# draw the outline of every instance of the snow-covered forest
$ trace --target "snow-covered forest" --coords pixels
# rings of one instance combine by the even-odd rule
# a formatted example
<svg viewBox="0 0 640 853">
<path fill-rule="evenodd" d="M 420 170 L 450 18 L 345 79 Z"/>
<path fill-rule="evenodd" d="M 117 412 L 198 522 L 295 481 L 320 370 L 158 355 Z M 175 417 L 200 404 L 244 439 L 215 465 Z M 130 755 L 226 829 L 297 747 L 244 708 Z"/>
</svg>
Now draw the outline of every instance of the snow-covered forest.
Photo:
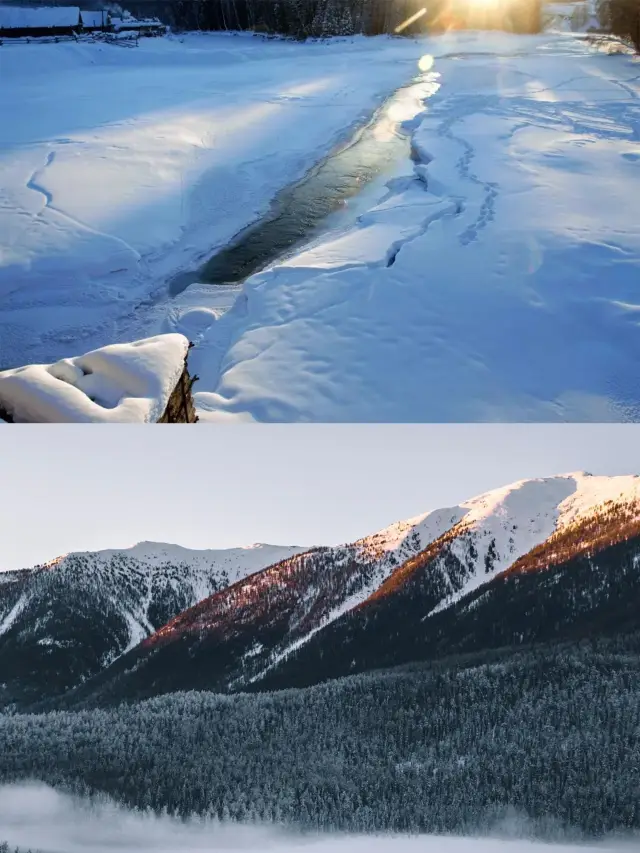
<svg viewBox="0 0 640 853">
<path fill-rule="evenodd" d="M 188 30 L 198 29 L 223 30 L 252 30 L 258 32 L 284 34 L 299 38 L 313 37 L 320 38 L 337 35 L 345 36 L 360 33 L 371 35 L 392 32 L 398 25 L 421 9 L 423 5 L 419 0 L 397 0 L 393 4 L 382 0 L 197 0 L 193 3 L 175 2 L 167 10 L 170 19 L 176 28 Z M 407 33 L 424 30 L 424 22 L 420 21 L 408 28 Z"/>
<path fill-rule="evenodd" d="M 470 834 L 496 832 L 514 819 L 523 833 L 549 840 L 590 838 L 640 830 L 637 778 L 640 756 L 639 637 L 508 654 L 497 652 L 336 681 L 307 689 L 255 695 L 178 694 L 110 709 L 0 717 L 0 781 L 13 783 L 34 778 L 81 794 L 109 794 L 128 807 L 183 817 L 195 814 L 220 819 L 289 824 L 306 830 L 379 831 Z"/>
</svg>

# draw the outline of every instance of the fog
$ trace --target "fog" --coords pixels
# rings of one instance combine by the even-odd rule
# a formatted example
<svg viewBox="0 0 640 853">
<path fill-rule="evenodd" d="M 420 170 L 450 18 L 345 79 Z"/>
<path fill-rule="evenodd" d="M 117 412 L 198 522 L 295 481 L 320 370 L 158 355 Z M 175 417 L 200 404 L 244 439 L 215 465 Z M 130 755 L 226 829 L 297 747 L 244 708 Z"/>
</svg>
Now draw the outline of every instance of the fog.
<svg viewBox="0 0 640 853">
<path fill-rule="evenodd" d="M 142 850 L 157 853 L 189 853 L 193 851 L 273 851 L 277 853 L 392 853 L 578 853 L 587 850 L 609 851 L 638 850 L 638 844 L 601 844 L 589 848 L 567 844 L 552 845 L 520 840 L 443 837 L 439 836 L 391 836 L 303 835 L 252 826 L 222 825 L 218 823 L 194 820 L 184 822 L 168 817 L 159 817 L 137 814 L 107 802 L 96 805 L 59 793 L 41 784 L 0 786 L 0 842 L 49 853 L 134 853 Z"/>
</svg>

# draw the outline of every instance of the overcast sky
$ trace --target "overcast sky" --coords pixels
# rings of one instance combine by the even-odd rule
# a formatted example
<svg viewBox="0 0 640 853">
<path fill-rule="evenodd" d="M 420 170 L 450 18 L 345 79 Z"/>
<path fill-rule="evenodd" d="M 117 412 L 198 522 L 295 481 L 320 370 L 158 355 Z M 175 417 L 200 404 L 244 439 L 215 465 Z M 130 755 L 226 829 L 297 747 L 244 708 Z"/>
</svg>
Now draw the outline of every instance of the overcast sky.
<svg viewBox="0 0 640 853">
<path fill-rule="evenodd" d="M 640 473 L 640 425 L 446 425 L 248 426 L 181 428 L 56 426 L 3 428 L 0 449 L 0 569 L 29 566 L 71 551 L 127 547 L 144 540 L 169 542 L 195 548 L 216 548 L 261 542 L 308 545 L 347 542 L 399 520 L 441 506 L 449 506 L 515 480 L 583 470 L 605 474 Z"/>
</svg>

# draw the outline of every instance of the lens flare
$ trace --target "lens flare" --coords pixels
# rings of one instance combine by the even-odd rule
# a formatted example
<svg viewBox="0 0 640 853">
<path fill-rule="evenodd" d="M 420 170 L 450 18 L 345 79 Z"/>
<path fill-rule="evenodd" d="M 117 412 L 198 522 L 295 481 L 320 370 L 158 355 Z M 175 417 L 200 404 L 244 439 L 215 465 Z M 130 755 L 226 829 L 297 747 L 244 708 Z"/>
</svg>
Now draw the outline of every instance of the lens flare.
<svg viewBox="0 0 640 853">
<path fill-rule="evenodd" d="M 421 57 L 418 63 L 419 69 L 424 73 L 425 73 L 431 70 L 433 66 L 435 61 L 433 56 L 427 54 Z"/>
<path fill-rule="evenodd" d="M 398 34 L 404 30 L 413 23 L 419 19 L 428 11 L 424 7 L 410 17 L 408 18 L 395 28 L 394 32 Z"/>
</svg>

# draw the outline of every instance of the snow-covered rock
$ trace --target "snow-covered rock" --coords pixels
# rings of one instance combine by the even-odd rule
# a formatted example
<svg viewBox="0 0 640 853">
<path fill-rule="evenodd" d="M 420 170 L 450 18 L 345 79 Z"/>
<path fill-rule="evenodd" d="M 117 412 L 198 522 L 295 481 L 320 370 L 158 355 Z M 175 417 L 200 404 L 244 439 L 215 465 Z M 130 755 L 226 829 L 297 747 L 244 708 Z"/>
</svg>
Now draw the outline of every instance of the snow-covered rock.
<svg viewBox="0 0 640 853">
<path fill-rule="evenodd" d="M 77 357 L 65 359 L 50 365 L 31 365 L 0 372 L 0 411 L 4 410 L 14 422 L 155 422 L 163 415 L 170 397 L 184 369 L 189 343 L 181 334 L 165 334 L 127 344 L 113 344 Z"/>
</svg>

